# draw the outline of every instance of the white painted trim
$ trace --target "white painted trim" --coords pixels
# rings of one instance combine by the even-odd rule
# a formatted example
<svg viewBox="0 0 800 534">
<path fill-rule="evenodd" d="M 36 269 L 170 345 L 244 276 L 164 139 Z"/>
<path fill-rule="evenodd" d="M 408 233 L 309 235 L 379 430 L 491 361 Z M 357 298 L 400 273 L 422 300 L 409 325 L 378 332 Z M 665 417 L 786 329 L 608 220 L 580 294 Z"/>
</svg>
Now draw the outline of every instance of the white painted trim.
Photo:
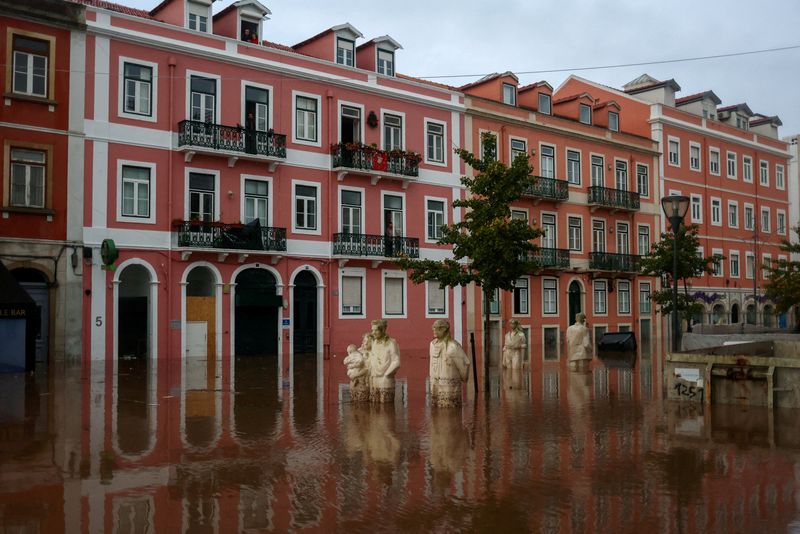
<svg viewBox="0 0 800 534">
<path fill-rule="evenodd" d="M 636 246 L 637 254 L 642 255 L 646 255 L 650 251 L 643 251 L 640 246 L 639 235 L 640 237 L 639 228 L 647 228 L 648 240 L 649 249 L 651 249 L 654 242 L 653 229 L 649 223 L 636 223 Z"/>
<path fill-rule="evenodd" d="M 788 227 L 789 226 L 788 221 L 785 210 L 781 209 L 776 209 L 776 223 L 775 227 L 776 231 L 776 234 L 781 235 L 787 235 Z M 784 222 L 783 226 L 783 230 L 782 232 L 780 226 L 778 223 L 778 219 L 779 215 L 783 215 Z"/>
<path fill-rule="evenodd" d="M 322 116 L 323 112 L 322 105 L 322 99 L 321 95 L 294 90 L 291 91 L 291 107 L 292 111 L 291 122 L 291 139 L 293 144 L 318 147 L 322 147 L 322 138 L 323 134 L 322 125 Z M 297 136 L 297 97 L 302 97 L 317 100 L 316 125 L 316 140 L 299 139 Z M 328 165 L 331 165 L 329 160 Z"/>
<path fill-rule="evenodd" d="M 689 213 L 691 222 L 695 224 L 703 224 L 703 199 L 701 194 L 696 194 L 692 193 L 690 196 L 690 200 Z M 699 210 L 699 216 L 695 218 L 694 210 L 695 200 L 698 200 Z"/>
<path fill-rule="evenodd" d="M 235 334 L 236 330 L 235 315 L 236 288 L 237 284 L 236 280 L 239 274 L 248 269 L 259 269 L 267 271 L 275 278 L 276 284 L 276 294 L 281 295 L 283 292 L 283 282 L 279 271 L 273 267 L 264 262 L 251 262 L 240 266 L 235 269 L 231 275 L 229 284 L 230 288 L 229 298 L 230 302 L 230 360 L 231 382 L 233 384 L 235 369 Z M 280 372 L 282 353 L 282 311 L 278 311 L 277 323 L 278 341 L 277 345 L 279 374 Z"/>
<path fill-rule="evenodd" d="M 689 141 L 689 170 L 693 172 L 700 173 L 702 172 L 703 164 L 703 151 L 701 143 L 694 141 Z M 696 167 L 692 166 L 692 155 L 691 153 L 693 148 L 697 149 L 697 160 L 698 162 Z"/>
<path fill-rule="evenodd" d="M 617 280 L 616 286 L 616 291 L 617 295 L 616 299 L 617 303 L 617 317 L 628 317 L 632 316 L 633 305 L 633 301 L 632 286 L 631 282 L 627 280 Z M 619 297 L 620 291 L 620 287 L 623 283 L 628 285 L 628 311 L 624 313 L 621 309 L 621 300 Z"/>
<path fill-rule="evenodd" d="M 719 191 L 743 197 L 753 198 L 761 200 L 768 200 L 772 202 L 784 204 L 789 204 L 788 200 L 773 198 L 760 193 L 758 195 L 728 188 L 715 186 L 704 184 L 702 187 L 707 190 Z M 685 180 L 669 177 L 664 177 L 664 181 L 679 184 L 686 185 L 692 187 L 697 187 L 698 183 Z M 753 183 L 752 182 L 744 182 L 746 183 Z"/>
<path fill-rule="evenodd" d="M 445 319 L 449 318 L 449 296 L 448 286 L 444 286 L 443 290 L 444 292 L 444 299 L 445 309 L 444 313 L 432 313 L 428 307 L 429 297 L 430 283 L 438 283 L 434 280 L 429 280 L 425 282 L 425 300 L 423 304 L 425 311 L 425 318 L 430 319 Z"/>
<path fill-rule="evenodd" d="M 561 360 L 561 338 L 560 333 L 561 329 L 559 324 L 543 324 L 541 326 L 542 352 L 541 354 L 542 362 L 556 362 Z M 546 356 L 545 331 L 548 329 L 555 329 L 557 333 L 556 336 L 557 345 L 556 348 L 556 359 L 554 360 L 546 359 L 545 354 Z"/>
<path fill-rule="evenodd" d="M 273 200 L 275 196 L 275 191 L 273 185 L 273 178 L 269 176 L 246 174 L 241 174 L 240 179 L 240 215 L 239 220 L 244 223 L 245 211 L 245 181 L 249 180 L 265 182 L 268 184 L 267 203 L 267 221 L 261 221 L 262 226 L 267 226 L 271 227 L 273 223 L 274 212 L 273 207 Z"/>
<path fill-rule="evenodd" d="M 110 40 L 107 36 L 95 36 L 94 69 L 94 112 L 93 116 L 95 121 L 108 123 L 109 118 L 109 99 L 110 65 Z"/>
<path fill-rule="evenodd" d="M 190 216 L 190 173 L 200 174 L 213 175 L 215 179 L 214 202 L 214 221 L 219 221 L 220 215 L 221 174 L 219 170 L 191 167 L 185 167 L 184 172 L 185 177 L 184 190 L 184 220 L 189 220 Z"/>
<path fill-rule="evenodd" d="M 630 167 L 628 159 L 618 157 L 614 157 L 613 174 L 613 180 L 614 189 L 620 189 L 618 185 L 617 172 L 617 163 L 623 163 L 625 168 L 625 188 L 621 190 L 631 191 L 630 184 L 631 179 L 630 172 Z"/>
<path fill-rule="evenodd" d="M 564 174 L 564 178 L 567 182 L 569 186 L 580 188 L 583 188 L 583 164 L 584 160 L 582 150 L 578 148 L 570 146 L 564 146 L 564 161 L 565 165 Z M 579 179 L 578 183 L 573 183 L 569 181 L 569 152 L 577 152 L 579 156 Z"/>
<path fill-rule="evenodd" d="M 157 206 L 157 164 L 150 162 L 145 162 L 117 159 L 116 202 L 116 206 L 115 213 L 117 222 L 122 222 L 144 224 L 156 224 Z M 148 192 L 149 204 L 149 217 L 124 216 L 122 212 L 123 179 L 122 172 L 123 166 L 127 166 L 147 168 L 150 172 Z"/>
<path fill-rule="evenodd" d="M 346 267 L 338 269 L 338 318 L 342 320 L 359 319 L 365 319 L 367 315 L 366 274 L 366 269 L 362 267 Z M 342 280 L 343 276 L 354 277 L 361 277 L 361 285 L 362 313 L 358 314 L 343 314 L 342 307 Z"/>
<path fill-rule="evenodd" d="M 385 196 L 397 196 L 401 197 L 402 201 L 403 236 L 407 236 L 407 213 L 408 211 L 407 200 L 405 192 L 388 191 L 382 190 L 381 193 L 381 201 L 380 224 L 382 229 L 382 233 L 385 233 Z"/>
<path fill-rule="evenodd" d="M 408 286 L 407 273 L 403 271 L 391 269 L 382 269 L 381 274 L 381 319 L 403 319 L 407 318 L 409 301 L 408 294 Z M 403 282 L 403 296 L 402 300 L 403 312 L 402 314 L 387 314 L 386 309 L 386 289 L 385 280 L 389 278 L 401 279 Z"/>
<path fill-rule="evenodd" d="M 291 191 L 292 205 L 291 209 L 292 223 L 292 232 L 297 234 L 310 235 L 322 235 L 321 202 L 321 196 L 322 184 L 318 182 L 291 179 Z M 317 192 L 315 204 L 315 217 L 316 229 L 297 228 L 296 223 L 296 185 L 303 185 L 315 188 Z"/>
<path fill-rule="evenodd" d="M 724 260 L 720 259 L 719 263 L 720 269 L 720 274 L 716 274 L 712 273 L 711 276 L 714 278 L 723 278 L 725 273 L 724 264 Z M 720 258 L 724 258 L 724 250 L 721 248 L 715 248 L 717 247 L 711 249 L 712 257 L 719 256 Z"/>
<path fill-rule="evenodd" d="M 729 249 L 728 253 L 729 265 L 729 277 L 732 278 L 737 278 L 737 279 L 741 277 L 742 263 L 742 257 L 738 249 Z M 733 257 L 734 253 L 736 255 L 737 263 L 737 271 L 734 275 L 733 266 Z"/>
<path fill-rule="evenodd" d="M 511 295 L 511 312 L 512 317 L 531 317 L 532 299 L 531 276 L 520 276 L 517 280 L 522 279 L 526 280 L 527 285 L 526 290 L 527 288 L 527 311 L 518 313 L 514 310 L 514 303 L 515 299 L 514 294 L 516 292 L 516 279 L 515 282 L 515 286 L 513 290 L 509 291 Z M 501 315 L 502 313 L 502 306 L 501 308 Z"/>
<path fill-rule="evenodd" d="M 771 233 L 772 228 L 771 219 L 771 210 L 769 207 L 761 206 L 759 213 L 759 221 L 758 219 L 759 230 L 765 233 Z M 765 212 L 767 215 L 767 220 L 768 224 L 766 225 L 763 224 Z"/>
<path fill-rule="evenodd" d="M 274 90 L 272 85 L 264 84 L 242 79 L 241 82 L 241 96 L 240 107 L 241 111 L 240 115 L 241 119 L 240 125 L 246 126 L 247 122 L 246 111 L 246 87 L 250 86 L 254 88 L 263 89 L 268 91 L 268 129 L 274 129 L 275 124 L 273 119 L 274 113 L 273 102 L 274 104 Z"/>
<path fill-rule="evenodd" d="M 541 277 L 541 295 L 540 312 L 543 317 L 550 317 L 559 316 L 560 310 L 560 299 L 559 278 L 552 276 Z M 546 280 L 551 280 L 556 282 L 555 290 L 556 300 L 555 299 L 556 309 L 554 312 L 547 312 L 545 309 L 545 289 L 544 284 Z"/>
<path fill-rule="evenodd" d="M 591 284 L 592 294 L 592 315 L 595 317 L 608 317 L 609 302 L 608 281 L 605 279 L 593 279 Z M 604 287 L 605 295 L 605 312 L 597 312 L 597 303 L 595 300 L 595 283 L 602 283 Z"/>
<path fill-rule="evenodd" d="M 365 130 L 364 126 L 366 118 L 365 115 L 365 107 L 363 104 L 342 100 L 337 100 L 337 127 L 336 136 L 337 142 L 342 143 L 341 133 L 342 123 L 341 125 L 342 113 L 342 107 L 348 107 L 359 109 L 359 139 L 361 143 L 365 143 Z"/>
<path fill-rule="evenodd" d="M 310 271 L 316 279 L 317 297 L 317 318 L 316 322 L 317 330 L 317 353 L 321 355 L 324 351 L 324 314 L 325 306 L 324 301 L 325 289 L 324 279 L 319 271 L 313 265 L 304 264 L 296 268 L 289 277 L 289 295 L 291 326 L 289 330 L 289 354 L 294 356 L 294 303 L 293 299 L 294 295 L 295 279 L 300 272 Z"/>
<path fill-rule="evenodd" d="M 722 163 L 721 152 L 719 148 L 714 146 L 709 146 L 709 174 L 715 176 L 721 176 L 721 169 Z M 717 159 L 717 170 L 715 173 L 711 167 L 712 163 L 712 155 L 716 153 Z"/>
<path fill-rule="evenodd" d="M 222 92 L 221 75 L 208 73 L 187 69 L 185 73 L 186 92 L 185 93 L 185 120 L 191 120 L 191 80 L 192 76 L 196 76 L 215 80 L 216 85 L 215 104 L 215 123 L 219 125 L 221 122 Z"/>
<path fill-rule="evenodd" d="M 513 217 L 515 212 L 518 213 L 524 213 L 526 222 L 530 222 L 530 215 L 529 210 L 530 209 L 521 207 L 515 206 L 511 206 L 510 209 L 511 215 L 513 219 Z"/>
<path fill-rule="evenodd" d="M 669 166 L 674 167 L 681 167 L 680 137 L 668 136 L 666 147 L 667 150 L 665 151 L 667 155 L 666 161 Z M 674 142 L 673 141 L 677 143 L 677 162 L 673 163 L 670 159 L 670 142 Z M 702 169 L 702 163 L 701 166 Z"/>
<path fill-rule="evenodd" d="M 726 157 L 725 161 L 726 169 L 726 174 L 727 178 L 735 180 L 739 179 L 738 178 L 738 167 L 739 169 L 738 160 L 738 154 L 733 151 L 726 150 Z M 733 170 L 733 174 L 730 173 L 728 167 L 729 155 L 733 154 L 733 160 L 734 166 Z"/>
<path fill-rule="evenodd" d="M 769 161 L 761 159 L 759 161 L 759 165 L 758 169 L 759 173 L 759 186 L 770 187 L 769 166 Z M 766 173 L 762 173 L 762 169 L 766 169 Z M 765 176 L 765 179 L 762 179 L 762 176 Z"/>
<path fill-rule="evenodd" d="M 401 118 L 401 150 L 406 150 L 406 136 L 408 128 L 408 125 L 406 117 L 406 113 L 386 108 L 380 107 L 380 142 L 379 149 L 385 149 L 385 133 L 384 122 L 386 114 L 397 116 Z"/>
<path fill-rule="evenodd" d="M 709 196 L 710 225 L 715 226 L 721 227 L 723 225 L 722 222 L 723 217 L 722 210 L 722 199 L 719 197 Z M 719 210 L 719 221 L 715 222 L 714 219 L 714 202 L 716 201 L 718 202 Z"/>
<path fill-rule="evenodd" d="M 447 168 L 448 166 L 448 159 L 450 151 L 448 145 L 448 125 L 446 121 L 424 117 L 423 120 L 423 133 L 424 137 L 423 142 L 423 155 L 425 164 Z M 427 145 L 428 124 L 437 124 L 443 126 L 443 133 L 442 140 L 443 162 L 438 162 L 428 159 Z"/>
<path fill-rule="evenodd" d="M 102 142 L 93 142 L 92 167 L 92 188 L 91 223 L 94 228 L 106 228 L 108 221 L 107 203 L 108 199 L 108 143 Z"/>
<path fill-rule="evenodd" d="M 742 162 L 742 179 L 744 183 L 754 183 L 754 171 L 755 171 L 753 163 L 754 163 L 752 156 L 743 155 Z M 744 170 L 747 168 L 746 163 L 749 162 L 750 176 L 747 180 L 747 174 Z"/>
<path fill-rule="evenodd" d="M 443 204 L 443 225 L 449 225 L 448 210 L 449 205 L 448 203 L 448 199 L 443 197 L 438 197 L 425 195 L 423 199 L 424 205 L 424 219 L 423 223 L 424 229 L 424 243 L 437 243 L 437 239 L 431 238 L 427 235 L 428 227 L 428 201 L 441 201 Z"/>
<path fill-rule="evenodd" d="M 158 63 L 138 59 L 124 56 L 119 56 L 118 61 L 118 100 L 117 117 L 155 123 L 157 122 L 158 82 L 159 78 L 158 71 Z M 150 116 L 126 112 L 125 109 L 125 93 L 126 89 L 124 81 L 124 63 L 129 63 L 152 68 L 150 108 L 151 113 Z"/>
<path fill-rule="evenodd" d="M 728 200 L 727 205 L 727 210 L 726 214 L 727 218 L 727 227 L 732 228 L 739 229 L 739 220 L 740 216 L 739 209 L 739 205 L 738 201 L 734 200 Z M 735 206 L 736 210 L 736 224 L 731 226 L 730 221 L 730 210 L 731 206 Z"/>
<path fill-rule="evenodd" d="M 584 230 L 585 232 L 584 218 L 583 214 L 569 213 L 569 211 L 566 215 L 567 241 L 567 249 L 569 250 L 570 254 L 575 253 L 579 254 L 583 252 L 585 248 L 584 243 L 585 239 Z M 575 218 L 580 220 L 580 249 L 574 249 L 574 250 L 570 248 L 570 232 L 569 219 L 571 218 Z"/>
<path fill-rule="evenodd" d="M 362 231 L 361 233 L 366 233 L 365 220 L 365 215 L 366 189 L 362 187 L 351 186 L 347 185 L 342 185 L 338 187 L 337 202 L 338 209 L 337 207 L 338 232 L 343 232 L 342 203 L 342 191 L 348 191 L 359 192 L 361 200 L 360 205 L 360 216 L 359 225 Z"/>
</svg>

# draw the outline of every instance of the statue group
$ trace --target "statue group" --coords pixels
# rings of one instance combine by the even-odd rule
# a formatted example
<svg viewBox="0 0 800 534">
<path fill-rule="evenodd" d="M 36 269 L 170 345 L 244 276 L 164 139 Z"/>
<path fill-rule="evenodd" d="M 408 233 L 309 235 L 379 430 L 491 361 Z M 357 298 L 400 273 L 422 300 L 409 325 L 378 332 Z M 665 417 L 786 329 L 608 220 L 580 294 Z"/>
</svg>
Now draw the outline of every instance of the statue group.
<svg viewBox="0 0 800 534">
<path fill-rule="evenodd" d="M 387 325 L 386 320 L 372 320 L 371 331 L 363 336 L 361 346 L 350 345 L 346 348 L 348 353 L 343 362 L 347 367 L 347 374 L 350 379 L 350 398 L 354 402 L 390 403 L 394 401 L 395 391 L 395 375 L 400 365 L 400 353 L 398 343 L 386 333 Z M 470 362 L 461 345 L 450 336 L 450 324 L 444 320 L 436 320 L 433 325 L 434 338 L 430 344 L 430 382 L 432 403 L 438 406 L 460 406 L 462 397 L 462 384 L 468 379 Z"/>
<path fill-rule="evenodd" d="M 573 371 L 583 372 L 587 370 L 593 357 L 589 330 L 585 323 L 586 319 L 585 314 L 579 312 L 575 317 L 575 323 L 567 328 L 566 337 L 569 369 Z M 519 321 L 513 319 L 509 321 L 509 332 L 505 335 L 502 353 L 502 367 L 506 369 L 520 370 L 524 360 L 523 356 L 527 347 L 527 340 Z"/>
</svg>

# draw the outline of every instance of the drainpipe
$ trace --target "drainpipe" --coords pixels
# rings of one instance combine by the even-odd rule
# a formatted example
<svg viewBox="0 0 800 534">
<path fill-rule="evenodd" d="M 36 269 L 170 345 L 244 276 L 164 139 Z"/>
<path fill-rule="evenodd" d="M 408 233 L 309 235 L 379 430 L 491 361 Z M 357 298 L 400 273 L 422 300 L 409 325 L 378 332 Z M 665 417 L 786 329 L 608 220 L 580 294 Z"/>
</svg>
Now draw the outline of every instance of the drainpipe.
<svg viewBox="0 0 800 534">
<path fill-rule="evenodd" d="M 332 272 L 333 260 L 329 259 L 325 271 L 327 274 L 328 297 L 325 302 L 325 312 L 324 329 L 328 334 L 328 344 L 324 345 L 324 332 L 323 334 L 323 358 L 330 358 L 330 347 L 332 339 L 331 322 L 331 296 L 333 292 L 331 290 L 333 277 Z M 329 159 L 329 187 L 327 192 L 329 209 L 328 208 L 329 217 L 327 222 L 329 231 L 328 233 L 332 240 L 332 225 L 335 216 L 339 216 L 335 213 L 334 190 L 337 189 L 337 181 L 333 179 L 332 163 Z M 326 92 L 326 96 L 328 111 L 328 146 L 332 145 L 332 140 L 336 138 L 336 133 L 334 127 L 333 114 L 335 110 L 334 101 L 334 92 L 329 88 Z M 341 288 L 339 288 L 339 297 L 341 300 Z M 366 199 L 364 199 L 364 205 L 366 209 Z"/>
<path fill-rule="evenodd" d="M 173 285 L 172 274 L 172 243 L 171 222 L 173 214 L 173 149 L 172 142 L 174 98 L 174 87 L 176 60 L 174 56 L 168 57 L 169 73 L 169 103 L 168 126 L 170 145 L 168 153 L 168 199 L 167 222 L 170 234 L 168 243 L 167 264 L 167 299 L 168 309 L 167 313 L 168 321 L 167 327 L 168 331 L 167 339 L 169 344 L 167 348 L 167 355 L 171 356 L 172 339 L 173 335 L 171 327 L 172 313 L 173 313 L 172 304 Z M 168 370 L 172 367 L 168 364 L 167 368 Z"/>
</svg>

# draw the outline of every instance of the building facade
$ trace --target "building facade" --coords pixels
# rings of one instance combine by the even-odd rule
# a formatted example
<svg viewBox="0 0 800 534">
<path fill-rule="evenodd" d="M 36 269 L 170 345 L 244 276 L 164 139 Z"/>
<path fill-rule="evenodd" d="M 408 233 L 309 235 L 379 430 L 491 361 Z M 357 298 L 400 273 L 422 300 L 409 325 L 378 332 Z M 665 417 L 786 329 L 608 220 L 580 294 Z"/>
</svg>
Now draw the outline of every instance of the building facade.
<svg viewBox="0 0 800 534">
<path fill-rule="evenodd" d="M 70 70 L 84 52 L 85 32 L 82 7 L 54 0 L 47 0 L 30 5 L 6 1 L 0 2 L 0 53 L 6 64 L 0 73 L 0 83 L 3 89 L 3 104 L 0 108 L 0 137 L 3 151 L 2 200 L 0 207 L 0 259 L 36 303 L 38 309 L 36 343 L 36 362 L 42 364 L 65 358 L 78 358 L 81 352 L 80 313 L 83 298 L 80 278 L 82 261 L 81 236 L 82 176 L 77 165 L 82 144 L 82 110 L 73 97 L 82 92 L 81 75 Z"/>
<path fill-rule="evenodd" d="M 584 312 L 595 340 L 607 331 L 635 331 L 643 358 L 651 357 L 654 339 L 660 336 L 660 328 L 649 295 L 658 288 L 655 278 L 638 276 L 640 256 L 646 254 L 659 229 L 658 162 L 657 145 L 649 138 L 626 127 L 633 120 L 619 100 L 604 98 L 588 90 L 563 87 L 554 92 L 548 83 L 542 82 L 520 87 L 515 74 L 496 74 L 463 87 L 468 116 L 465 121 L 466 148 L 482 155 L 481 136 L 488 133 L 497 139 L 497 159 L 508 165 L 520 154 L 527 155 L 537 178 L 536 186 L 511 207 L 511 216 L 525 219 L 546 232 L 537 242 L 539 269 L 518 280 L 513 292 L 498 292 L 491 305 L 491 346 L 500 347 L 508 318 L 519 320 L 528 337 L 528 359 L 549 361 L 566 359 L 565 331 L 579 312 Z M 479 289 L 469 294 L 470 325 L 481 331 L 482 296 Z"/>
</svg>

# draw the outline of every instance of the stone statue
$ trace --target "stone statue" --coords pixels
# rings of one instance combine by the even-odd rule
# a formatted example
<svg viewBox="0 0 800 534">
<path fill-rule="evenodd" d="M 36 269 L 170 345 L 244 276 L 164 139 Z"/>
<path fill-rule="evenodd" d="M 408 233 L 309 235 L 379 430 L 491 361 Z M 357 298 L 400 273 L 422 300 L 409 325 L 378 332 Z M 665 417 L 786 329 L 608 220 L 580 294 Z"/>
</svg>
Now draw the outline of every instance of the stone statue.
<svg viewBox="0 0 800 534">
<path fill-rule="evenodd" d="M 450 324 L 445 320 L 439 319 L 434 322 L 433 327 L 435 338 L 430 344 L 430 384 L 432 404 L 439 406 L 460 406 L 462 398 L 462 382 L 466 381 L 469 375 L 470 362 L 461 345 L 450 337 Z"/>
<path fill-rule="evenodd" d="M 347 347 L 348 356 L 344 358 L 343 362 L 347 367 L 347 375 L 350 379 L 350 397 L 352 402 L 364 402 L 369 400 L 370 390 L 369 358 L 370 354 L 372 339 L 370 334 L 365 334 L 363 338 L 361 347 L 359 348 L 352 344 Z"/>
<path fill-rule="evenodd" d="M 370 380 L 370 402 L 389 403 L 394 401 L 395 391 L 395 380 L 394 376 L 400 365 L 400 353 L 398 343 L 386 334 L 387 324 L 385 320 L 372 320 L 371 325 L 371 348 L 369 360 Z"/>
<path fill-rule="evenodd" d="M 568 359 L 570 370 L 577 371 L 585 371 L 593 357 L 590 339 L 590 333 L 585 324 L 585 313 L 577 313 L 575 319 L 575 323 L 569 327 L 566 332 Z"/>
<path fill-rule="evenodd" d="M 510 331 L 506 334 L 502 357 L 502 363 L 504 368 L 521 369 L 523 360 L 523 355 L 527 345 L 525 335 L 520 325 L 519 321 L 511 319 L 509 322 Z"/>
</svg>

